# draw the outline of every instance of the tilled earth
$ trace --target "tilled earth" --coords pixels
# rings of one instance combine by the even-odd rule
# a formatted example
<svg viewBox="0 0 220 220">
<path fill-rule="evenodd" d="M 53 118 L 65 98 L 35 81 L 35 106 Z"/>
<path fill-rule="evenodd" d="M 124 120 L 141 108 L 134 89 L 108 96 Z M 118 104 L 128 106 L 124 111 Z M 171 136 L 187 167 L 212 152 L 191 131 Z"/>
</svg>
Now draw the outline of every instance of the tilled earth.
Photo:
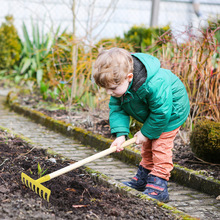
<svg viewBox="0 0 220 220">
<path fill-rule="evenodd" d="M 34 179 L 40 178 L 38 172 L 41 167 L 41 174 L 45 169 L 47 174 L 66 166 L 74 161 L 64 160 L 58 157 L 47 155 L 45 151 L 41 149 L 37 149 L 25 143 L 20 139 L 4 131 L 0 131 L 0 215 L 0 219 L 85 219 L 164 219 L 177 219 L 177 217 L 172 215 L 169 211 L 157 206 L 151 201 L 144 201 L 139 199 L 127 197 L 116 192 L 112 189 L 104 187 L 94 180 L 82 169 L 77 169 L 43 184 L 51 190 L 50 203 L 42 199 L 30 189 L 23 185 L 21 181 L 21 171 Z"/>
</svg>

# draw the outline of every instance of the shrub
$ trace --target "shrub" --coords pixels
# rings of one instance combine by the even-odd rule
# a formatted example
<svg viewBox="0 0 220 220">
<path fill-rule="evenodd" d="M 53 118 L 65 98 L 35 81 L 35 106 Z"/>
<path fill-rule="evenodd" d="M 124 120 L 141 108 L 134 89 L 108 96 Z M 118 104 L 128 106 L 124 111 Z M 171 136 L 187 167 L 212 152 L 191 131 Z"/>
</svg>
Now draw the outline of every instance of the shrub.
<svg viewBox="0 0 220 220">
<path fill-rule="evenodd" d="M 7 71 L 11 69 L 18 62 L 20 58 L 21 48 L 21 42 L 16 29 L 14 25 L 13 24 L 13 17 L 11 16 L 6 16 L 5 18 L 6 22 L 1 24 L 0 31 L 0 61 L 1 59 L 0 66 L 0 70 L 5 70 Z"/>
<path fill-rule="evenodd" d="M 171 34 L 169 25 L 159 28 L 160 27 L 155 28 L 147 28 L 143 26 L 134 26 L 126 33 L 124 33 L 124 38 L 125 42 L 130 43 L 133 47 L 136 53 L 137 52 L 146 52 L 147 48 L 149 53 L 149 48 L 147 47 L 152 47 L 152 45 L 153 43 L 156 47 L 154 50 L 167 42 L 171 39 Z"/>
<path fill-rule="evenodd" d="M 220 122 L 216 122 L 208 120 L 203 120 L 205 121 L 199 121 L 196 125 L 190 136 L 190 145 L 194 153 L 203 160 L 215 163 L 220 163 Z"/>
</svg>

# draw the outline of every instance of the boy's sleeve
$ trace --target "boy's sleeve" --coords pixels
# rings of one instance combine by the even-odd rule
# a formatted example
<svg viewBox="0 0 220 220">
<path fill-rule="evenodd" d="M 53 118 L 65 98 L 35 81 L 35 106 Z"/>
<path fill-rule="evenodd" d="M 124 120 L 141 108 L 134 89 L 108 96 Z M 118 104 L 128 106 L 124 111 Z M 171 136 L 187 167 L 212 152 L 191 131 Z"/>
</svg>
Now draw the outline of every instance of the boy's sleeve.
<svg viewBox="0 0 220 220">
<path fill-rule="evenodd" d="M 118 137 L 123 135 L 127 135 L 129 134 L 129 130 L 130 116 L 123 110 L 121 106 L 121 102 L 120 98 L 111 97 L 110 100 L 109 105 L 110 111 L 109 115 L 109 119 L 111 131 L 111 133 L 116 133 L 117 138 Z"/>
<path fill-rule="evenodd" d="M 170 84 L 164 79 L 159 78 L 151 84 L 151 82 L 149 82 L 148 92 L 147 99 L 149 106 L 150 113 L 147 119 L 144 123 L 141 129 L 142 134 L 150 139 L 158 139 L 163 132 L 167 125 L 171 116 L 172 108 L 172 92 Z"/>
</svg>

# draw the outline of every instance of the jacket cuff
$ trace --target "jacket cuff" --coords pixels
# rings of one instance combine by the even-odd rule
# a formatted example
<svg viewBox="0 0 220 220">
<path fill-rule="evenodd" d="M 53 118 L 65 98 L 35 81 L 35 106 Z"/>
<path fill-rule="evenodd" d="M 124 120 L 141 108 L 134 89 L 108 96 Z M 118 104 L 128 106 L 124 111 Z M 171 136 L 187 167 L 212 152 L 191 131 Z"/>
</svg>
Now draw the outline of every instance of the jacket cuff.
<svg viewBox="0 0 220 220">
<path fill-rule="evenodd" d="M 129 135 L 127 134 L 129 133 L 122 132 L 118 132 L 117 134 L 116 132 L 116 137 L 125 136 Z"/>
</svg>

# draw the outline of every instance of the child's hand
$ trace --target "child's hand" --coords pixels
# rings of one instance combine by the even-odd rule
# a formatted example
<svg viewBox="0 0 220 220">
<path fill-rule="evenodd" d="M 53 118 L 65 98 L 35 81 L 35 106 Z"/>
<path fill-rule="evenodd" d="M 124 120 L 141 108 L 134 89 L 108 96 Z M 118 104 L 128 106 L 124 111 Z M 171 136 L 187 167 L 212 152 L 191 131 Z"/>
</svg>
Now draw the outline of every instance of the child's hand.
<svg viewBox="0 0 220 220">
<path fill-rule="evenodd" d="M 117 138 L 113 141 L 113 142 L 110 147 L 116 146 L 116 152 L 119 152 L 125 149 L 121 148 L 120 149 L 121 145 L 125 142 L 125 136 L 121 136 Z"/>
<path fill-rule="evenodd" d="M 149 139 L 140 132 L 142 131 L 138 131 L 134 136 L 135 137 L 137 137 L 136 142 L 137 146 L 138 145 L 142 144 L 148 141 Z"/>
</svg>

